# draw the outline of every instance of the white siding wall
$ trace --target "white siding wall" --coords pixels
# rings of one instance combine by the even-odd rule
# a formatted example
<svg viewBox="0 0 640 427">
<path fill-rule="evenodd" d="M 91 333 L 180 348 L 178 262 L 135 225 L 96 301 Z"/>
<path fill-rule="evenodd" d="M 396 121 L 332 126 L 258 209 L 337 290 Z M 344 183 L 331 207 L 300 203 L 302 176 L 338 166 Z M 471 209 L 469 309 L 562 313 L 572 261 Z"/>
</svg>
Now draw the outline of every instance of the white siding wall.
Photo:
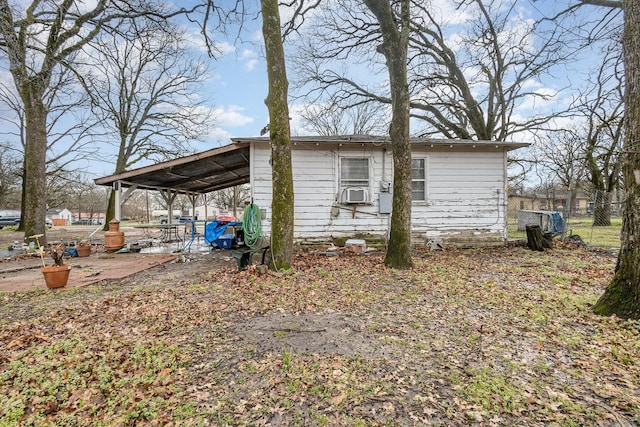
<svg viewBox="0 0 640 427">
<path fill-rule="evenodd" d="M 295 206 L 294 236 L 298 239 L 327 239 L 331 237 L 353 237 L 357 234 L 387 236 L 390 214 L 379 214 L 378 198 L 381 180 L 392 181 L 392 158 L 390 150 L 383 154 L 383 149 L 372 144 L 341 146 L 318 146 L 293 146 L 292 153 Z M 488 239 L 501 240 L 506 238 L 505 197 L 506 156 L 501 148 L 490 151 L 467 151 L 427 148 L 422 151 L 413 148 L 413 157 L 425 157 L 427 161 L 427 202 L 413 203 L 412 216 L 412 227 L 416 237 L 422 240 L 431 237 L 463 241 Z M 339 157 L 370 157 L 370 204 L 353 206 L 339 203 Z M 264 234 L 270 234 L 271 205 L 271 182 L 270 149 L 267 144 L 253 144 L 251 151 L 251 184 L 254 202 L 261 208 L 266 210 L 266 217 L 263 221 Z"/>
<path fill-rule="evenodd" d="M 506 154 L 498 149 L 491 151 L 439 151 L 428 154 L 428 201 L 427 206 L 414 205 L 412 212 L 412 227 L 414 232 L 423 233 L 427 237 L 440 237 L 444 239 L 466 241 L 478 239 L 506 239 L 506 200 L 505 196 L 506 176 Z"/>
</svg>

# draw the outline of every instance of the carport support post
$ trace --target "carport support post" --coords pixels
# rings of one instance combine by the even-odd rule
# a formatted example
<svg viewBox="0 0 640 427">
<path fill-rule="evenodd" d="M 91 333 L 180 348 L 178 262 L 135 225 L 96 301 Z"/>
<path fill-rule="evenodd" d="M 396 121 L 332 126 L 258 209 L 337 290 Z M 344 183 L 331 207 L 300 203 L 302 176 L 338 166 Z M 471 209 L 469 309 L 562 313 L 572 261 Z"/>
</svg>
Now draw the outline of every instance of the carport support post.
<svg viewBox="0 0 640 427">
<path fill-rule="evenodd" d="M 113 184 L 113 190 L 115 193 L 115 195 L 114 218 L 119 221 L 121 217 L 121 185 L 120 181 L 115 181 Z"/>
</svg>

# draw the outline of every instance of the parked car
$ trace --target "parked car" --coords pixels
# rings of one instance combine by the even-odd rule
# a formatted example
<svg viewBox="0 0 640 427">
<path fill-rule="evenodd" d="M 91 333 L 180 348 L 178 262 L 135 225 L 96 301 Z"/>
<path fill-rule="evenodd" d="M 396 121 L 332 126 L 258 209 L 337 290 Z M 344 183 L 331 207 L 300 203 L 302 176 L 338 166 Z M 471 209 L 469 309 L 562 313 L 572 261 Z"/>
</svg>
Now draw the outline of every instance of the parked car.
<svg viewBox="0 0 640 427">
<path fill-rule="evenodd" d="M 2 214 L 0 214 L 0 229 L 10 226 L 19 226 L 21 217 L 20 212 L 9 212 L 8 215 L 6 211 Z M 51 228 L 53 224 L 51 218 L 45 217 L 45 228 Z"/>
<path fill-rule="evenodd" d="M 9 226 L 19 226 L 20 222 L 20 217 L 19 215 L 17 216 L 0 216 L 0 229 Z"/>
</svg>

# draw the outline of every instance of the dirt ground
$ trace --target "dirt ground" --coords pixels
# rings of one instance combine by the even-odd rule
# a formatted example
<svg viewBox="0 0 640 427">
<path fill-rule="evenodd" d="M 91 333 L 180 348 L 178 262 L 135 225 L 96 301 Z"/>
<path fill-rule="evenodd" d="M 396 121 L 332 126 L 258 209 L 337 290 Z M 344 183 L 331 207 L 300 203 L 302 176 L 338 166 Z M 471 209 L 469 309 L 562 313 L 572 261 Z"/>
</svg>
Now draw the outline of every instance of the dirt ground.
<svg viewBox="0 0 640 427">
<path fill-rule="evenodd" d="M 238 271 L 228 251 L 218 250 L 174 255 L 177 259 L 116 279 L 103 280 L 73 292 L 17 292 L 0 294 L 0 395 L 10 397 L 0 404 L 0 425 L 126 425 L 405 426 L 446 425 L 455 426 L 640 425 L 638 323 L 595 316 L 589 309 L 611 278 L 616 258 L 608 253 L 568 247 L 538 253 L 519 246 L 479 250 L 450 250 L 415 254 L 413 270 L 397 271 L 383 267 L 381 254 L 328 256 L 324 253 L 300 253 L 295 256 L 295 270 L 283 272 Z M 47 386 L 32 387 L 45 379 Z"/>
<path fill-rule="evenodd" d="M 234 266 L 229 250 L 214 250 L 202 245 L 193 245 L 192 251 L 185 253 L 176 252 L 182 245 L 181 243 L 169 244 L 162 244 L 155 242 L 141 253 L 129 253 L 121 254 L 107 253 L 104 248 L 103 234 L 100 230 L 90 240 L 92 247 L 92 254 L 88 257 L 72 257 L 64 259 L 66 264 L 73 265 L 67 286 L 60 289 L 62 291 L 110 280 L 119 280 L 138 274 L 135 280 L 138 284 L 141 280 L 152 283 L 173 277 L 177 278 L 197 275 L 220 266 Z M 4 255 L 0 257 L 0 292 L 27 291 L 46 288 L 40 269 L 43 260 L 33 254 L 23 254 L 18 251 L 7 251 L 10 246 L 20 247 L 24 233 L 8 230 L 0 230 L 0 249 Z M 54 227 L 46 232 L 49 243 L 61 243 L 72 245 L 87 238 L 95 227 L 70 226 L 68 227 Z M 130 227 L 122 227 L 125 234 L 125 244 L 149 243 L 148 236 L 141 230 Z M 52 265 L 53 261 L 48 256 L 45 260 L 46 265 Z"/>
</svg>

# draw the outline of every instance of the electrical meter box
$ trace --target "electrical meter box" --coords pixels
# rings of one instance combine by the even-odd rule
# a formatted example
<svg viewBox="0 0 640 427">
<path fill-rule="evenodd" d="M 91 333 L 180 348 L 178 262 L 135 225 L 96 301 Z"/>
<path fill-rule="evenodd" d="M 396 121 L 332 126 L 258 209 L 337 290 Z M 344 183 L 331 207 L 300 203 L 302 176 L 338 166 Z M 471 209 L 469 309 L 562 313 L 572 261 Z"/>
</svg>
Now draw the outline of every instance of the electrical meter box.
<svg viewBox="0 0 640 427">
<path fill-rule="evenodd" d="M 390 193 L 379 193 L 379 213 L 384 214 L 391 214 L 392 208 L 392 194 Z"/>
</svg>

